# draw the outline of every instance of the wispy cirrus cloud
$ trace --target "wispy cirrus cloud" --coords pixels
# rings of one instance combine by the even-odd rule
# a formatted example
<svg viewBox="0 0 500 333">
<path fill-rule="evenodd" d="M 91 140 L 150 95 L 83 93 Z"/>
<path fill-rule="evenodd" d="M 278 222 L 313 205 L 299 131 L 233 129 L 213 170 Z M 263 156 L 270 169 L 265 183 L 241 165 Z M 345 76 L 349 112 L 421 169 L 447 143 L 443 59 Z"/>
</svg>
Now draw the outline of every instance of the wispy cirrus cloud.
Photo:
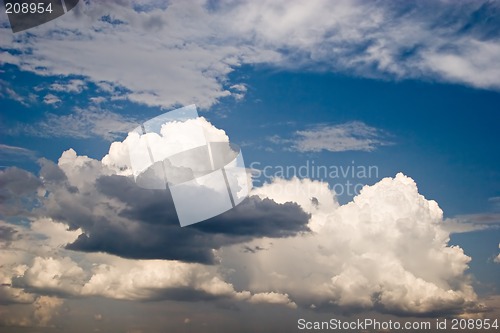
<svg viewBox="0 0 500 333">
<path fill-rule="evenodd" d="M 27 102 L 26 104 L 25 98 L 20 95 L 14 90 L 12 88 L 8 88 L 8 86 L 5 90 L 9 98 L 18 102 L 25 106 L 28 106 Z"/>
<path fill-rule="evenodd" d="M 51 113 L 47 113 L 41 121 L 33 124 L 19 123 L 15 126 L 4 130 L 5 133 L 11 135 L 27 135 L 37 137 L 61 137 L 84 138 L 98 137 L 110 141 L 127 132 L 137 126 L 137 122 L 133 119 L 128 117 L 92 106 L 87 109 L 75 108 L 72 113 L 65 115 L 58 115 Z"/>
<path fill-rule="evenodd" d="M 29 107 L 31 103 L 36 101 L 37 97 L 34 93 L 24 92 L 19 92 L 15 90 L 9 82 L 4 80 L 0 79 L 0 97 L 5 97 L 15 101 L 26 107 Z"/>
<path fill-rule="evenodd" d="M 21 147 L 3 144 L 0 144 L 0 160 L 10 160 L 8 161 L 23 159 L 35 159 L 36 157 L 36 152 L 32 151 L 32 150 Z"/>
<path fill-rule="evenodd" d="M 493 209 L 500 211 L 500 196 L 495 196 L 497 197 L 490 197 L 488 200 L 489 203 L 493 205 Z"/>
</svg>

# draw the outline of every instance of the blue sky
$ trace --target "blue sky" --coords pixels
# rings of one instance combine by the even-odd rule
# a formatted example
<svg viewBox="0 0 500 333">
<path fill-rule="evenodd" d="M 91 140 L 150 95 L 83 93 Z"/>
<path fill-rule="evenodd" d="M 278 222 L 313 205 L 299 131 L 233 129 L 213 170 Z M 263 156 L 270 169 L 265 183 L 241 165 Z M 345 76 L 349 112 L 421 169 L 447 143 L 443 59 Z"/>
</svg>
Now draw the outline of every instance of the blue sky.
<svg viewBox="0 0 500 333">
<path fill-rule="evenodd" d="M 500 180 L 499 161 L 500 52 L 498 3 L 491 2 L 406 2 L 331 2 L 198 2 L 188 5 L 176 1 L 166 6 L 156 1 L 99 2 L 87 1 L 55 20 L 25 32 L 13 34 L 4 13 L 0 20 L 0 160 L 1 184 L 0 237 L 7 261 L 1 276 L 6 287 L 0 291 L 0 310 L 8 315 L 0 324 L 0 331 L 19 330 L 25 325 L 61 331 L 92 318 L 91 327 L 111 331 L 151 332 L 199 327 L 209 330 L 274 331 L 276 323 L 249 324 L 271 310 L 285 327 L 293 327 L 296 316 L 325 319 L 335 313 L 343 317 L 426 318 L 475 315 L 487 307 L 486 317 L 493 318 L 500 310 Z M 188 231 L 177 230 L 155 196 L 129 187 L 127 177 L 116 169 L 120 157 L 109 145 L 122 140 L 140 123 L 172 109 L 195 103 L 200 114 L 242 148 L 246 166 L 255 166 L 252 211 L 242 209 L 220 218 Z M 286 185 L 321 187 L 293 180 L 291 172 L 281 181 L 262 175 L 263 169 L 294 168 L 312 164 L 329 168 L 374 167 L 378 171 L 368 177 L 301 177 L 325 181 L 331 189 L 345 188 L 346 182 L 370 186 L 359 196 L 331 192 L 329 199 L 318 196 L 320 207 L 307 207 L 300 192 L 276 195 L 271 191 Z M 401 279 L 411 276 L 427 283 L 423 288 L 394 284 L 383 274 L 394 261 L 401 266 Z M 422 301 L 422 308 L 411 308 L 404 296 L 394 302 L 388 298 L 400 288 L 408 288 L 407 294 Z M 313 257 L 307 265 L 283 256 L 299 249 Z M 366 258 L 381 277 L 379 282 L 357 264 Z M 429 302 L 417 291 L 432 287 L 439 300 Z M 174 248 L 179 240 L 193 247 L 182 254 Z M 184 285 L 171 276 L 173 271 L 192 280 Z M 253 232 L 242 233 L 237 224 L 252 223 Z M 314 288 L 323 284 L 329 288 L 324 300 Z M 242 310 L 240 323 L 235 323 L 231 307 Z M 343 279 L 359 282 L 359 289 L 342 284 Z M 352 242 L 345 252 L 332 242 Z M 148 320 L 133 326 L 142 310 Z M 169 325 L 162 322 L 162 314 L 168 306 Z M 41 250 L 33 250 L 28 244 L 33 238 Z M 149 271 L 152 281 L 140 276 L 139 271 Z M 102 160 L 107 153 L 116 165 Z M 399 172 L 411 178 L 416 185 L 399 176 Z M 47 312 L 39 313 L 40 304 L 46 304 Z M 41 273 L 54 271 L 53 280 Z M 201 309 L 211 315 L 192 315 Z M 332 244 L 324 243 L 331 231 Z M 283 275 L 291 282 L 279 284 Z M 134 287 L 127 286 L 126 280 L 135 281 Z M 117 323 L 120 314 L 129 319 Z M 325 259 L 330 264 L 313 266 Z"/>
</svg>

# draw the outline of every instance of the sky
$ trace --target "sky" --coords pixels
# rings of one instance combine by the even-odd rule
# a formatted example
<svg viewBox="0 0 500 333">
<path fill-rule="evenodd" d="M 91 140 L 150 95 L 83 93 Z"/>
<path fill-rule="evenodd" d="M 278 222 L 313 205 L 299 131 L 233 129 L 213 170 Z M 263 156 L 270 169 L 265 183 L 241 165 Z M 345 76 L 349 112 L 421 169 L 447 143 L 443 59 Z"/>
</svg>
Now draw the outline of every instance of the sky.
<svg viewBox="0 0 500 333">
<path fill-rule="evenodd" d="M 410 323 L 447 321 L 449 329 L 453 319 L 500 320 L 500 131 L 500 3 L 493 1 L 223 1 L 87 0 L 57 19 L 15 34 L 3 9 L 0 18 L 0 332 L 254 332 L 301 331 L 298 322 L 369 319 Z M 180 107 L 195 104 L 208 129 L 240 146 L 252 187 L 247 199 L 227 212 L 191 226 L 180 227 L 170 190 L 144 189 L 135 184 L 126 143 L 127 134 L 143 122 Z M 364 331 L 381 331 L 369 326 Z"/>
</svg>

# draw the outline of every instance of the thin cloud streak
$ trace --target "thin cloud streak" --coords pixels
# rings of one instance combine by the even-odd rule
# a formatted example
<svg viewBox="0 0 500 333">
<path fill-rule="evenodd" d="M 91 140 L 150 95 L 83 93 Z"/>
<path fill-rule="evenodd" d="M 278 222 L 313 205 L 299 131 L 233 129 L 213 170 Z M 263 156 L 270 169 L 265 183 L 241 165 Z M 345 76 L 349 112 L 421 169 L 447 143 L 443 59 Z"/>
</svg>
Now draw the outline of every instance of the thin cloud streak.
<svg viewBox="0 0 500 333">
<path fill-rule="evenodd" d="M 267 138 L 267 141 L 275 145 L 281 146 L 285 150 L 303 152 L 318 152 L 325 151 L 334 152 L 357 151 L 364 151 L 368 152 L 373 151 L 379 147 L 392 144 L 393 143 L 385 139 L 390 135 L 382 130 L 369 126 L 362 122 L 357 121 L 334 125 L 318 125 L 309 129 L 303 130 L 295 131 L 292 138 L 285 138 L 275 135 Z"/>
<path fill-rule="evenodd" d="M 381 146 L 390 144 L 383 137 L 383 131 L 369 126 L 361 122 L 352 122 L 333 126 L 321 126 L 311 130 L 296 131 L 296 139 L 291 148 L 300 152 L 318 152 L 324 150 L 332 152 L 355 151 L 372 151 Z"/>
<path fill-rule="evenodd" d="M 4 130 L 8 135 L 27 135 L 36 137 L 75 138 L 85 139 L 95 137 L 110 141 L 121 136 L 137 126 L 137 122 L 133 119 L 105 110 L 92 106 L 87 109 L 75 108 L 72 113 L 65 115 L 58 115 L 51 113 L 47 113 L 44 119 L 37 123 L 31 124 L 27 124 L 19 123 L 15 126 Z M 58 103 L 58 99 L 51 98 L 45 103 Z"/>
</svg>

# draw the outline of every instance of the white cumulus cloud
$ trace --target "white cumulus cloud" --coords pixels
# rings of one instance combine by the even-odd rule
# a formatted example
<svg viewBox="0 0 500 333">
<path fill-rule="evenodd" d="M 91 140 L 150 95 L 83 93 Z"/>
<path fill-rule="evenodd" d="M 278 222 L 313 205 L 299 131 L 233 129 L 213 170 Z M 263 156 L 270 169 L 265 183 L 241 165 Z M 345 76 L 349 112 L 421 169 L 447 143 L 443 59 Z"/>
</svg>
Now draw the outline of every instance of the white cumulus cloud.
<svg viewBox="0 0 500 333">
<path fill-rule="evenodd" d="M 321 183 L 293 179 L 288 181 L 278 180 L 253 191 L 259 195 L 269 197 L 279 202 L 295 199 L 304 209 L 312 214 L 310 225 L 313 233 L 286 239 L 253 241 L 250 245 L 265 250 L 249 252 L 238 251 L 235 247 L 221 250 L 222 264 L 238 272 L 244 266 L 248 276 L 248 290 L 268 290 L 287 294 L 299 305 L 331 306 L 348 308 L 383 309 L 389 312 L 419 314 L 437 312 L 459 312 L 466 308 L 475 306 L 477 298 L 466 272 L 470 259 L 460 247 L 448 245 L 449 235 L 442 227 L 443 218 L 441 210 L 435 201 L 425 199 L 419 194 L 415 182 L 410 178 L 399 173 L 395 178 L 386 178 L 372 186 L 367 186 L 349 203 L 339 207 L 336 203 L 318 196 L 317 205 L 310 205 L 311 192 L 318 192 Z M 290 191 L 292 183 L 299 188 L 295 191 Z"/>
</svg>

